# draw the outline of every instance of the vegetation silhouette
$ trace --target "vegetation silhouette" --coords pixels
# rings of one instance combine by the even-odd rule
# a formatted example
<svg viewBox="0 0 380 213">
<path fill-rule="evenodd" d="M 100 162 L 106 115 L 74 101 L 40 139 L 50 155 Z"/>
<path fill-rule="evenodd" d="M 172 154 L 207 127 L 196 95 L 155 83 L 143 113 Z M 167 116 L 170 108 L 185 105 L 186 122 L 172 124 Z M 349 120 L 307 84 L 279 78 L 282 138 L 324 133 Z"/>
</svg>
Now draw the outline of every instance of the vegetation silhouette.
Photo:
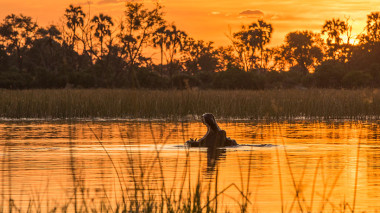
<svg viewBox="0 0 380 213">
<path fill-rule="evenodd" d="M 206 89 L 262 89 L 285 88 L 347 88 L 380 87 L 380 12 L 373 12 L 368 15 L 364 31 L 357 37 L 352 36 L 351 19 L 332 18 L 321 25 L 321 33 L 300 30 L 287 33 L 284 44 L 273 48 L 268 47 L 274 30 L 271 24 L 261 19 L 242 27 L 239 31 L 233 32 L 228 36 L 232 43 L 217 48 L 212 41 L 196 40 L 178 26 L 165 20 L 162 6 L 157 4 L 152 8 L 148 8 L 142 3 L 126 2 L 124 17 L 120 21 L 116 21 L 108 14 L 100 13 L 91 17 L 79 6 L 70 5 L 63 13 L 64 23 L 60 26 L 51 25 L 43 27 L 38 25 L 31 16 L 11 14 L 6 16 L 0 24 L 0 88 L 15 89 L 42 88 L 112 88 L 187 89 L 195 88 Z M 156 51 L 160 57 L 155 59 Z"/>
</svg>

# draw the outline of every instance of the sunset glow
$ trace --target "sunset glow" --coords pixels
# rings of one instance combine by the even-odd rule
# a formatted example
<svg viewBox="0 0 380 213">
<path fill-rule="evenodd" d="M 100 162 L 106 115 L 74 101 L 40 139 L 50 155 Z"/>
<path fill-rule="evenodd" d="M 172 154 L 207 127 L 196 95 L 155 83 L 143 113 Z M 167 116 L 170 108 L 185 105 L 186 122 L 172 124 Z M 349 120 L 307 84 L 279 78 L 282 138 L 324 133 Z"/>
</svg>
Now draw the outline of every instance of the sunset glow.
<svg viewBox="0 0 380 213">
<path fill-rule="evenodd" d="M 173 22 L 181 29 L 185 31 L 192 37 L 209 41 L 213 41 L 218 45 L 228 45 L 229 41 L 226 35 L 231 31 L 237 31 L 242 24 L 248 24 L 253 22 L 259 18 L 262 18 L 273 25 L 274 31 L 270 46 L 277 46 L 283 42 L 285 34 L 298 30 L 312 30 L 316 32 L 320 32 L 322 26 L 327 19 L 338 18 L 343 19 L 350 18 L 353 29 L 353 36 L 355 36 L 363 31 L 367 15 L 371 12 L 380 10 L 380 2 L 375 0 L 361 1 L 354 0 L 346 1 L 341 0 L 333 1 L 322 0 L 318 1 L 285 0 L 283 1 L 269 0 L 263 1 L 256 1 L 242 0 L 238 1 L 226 0 L 211 0 L 207 1 L 199 0 L 163 0 L 159 2 L 164 6 L 165 17 L 169 22 Z M 31 0 L 27 1 L 19 0 L 0 0 L 0 18 L 2 19 L 7 15 L 13 13 L 17 14 L 21 13 L 25 15 L 33 17 L 40 25 L 59 24 L 65 9 L 69 4 L 80 5 L 87 11 L 94 15 L 100 12 L 110 15 L 117 19 L 120 18 L 124 9 L 125 1 L 115 0 L 99 0 L 85 1 L 63 0 L 51 1 Z M 146 6 L 152 4 L 152 1 L 145 1 Z"/>
<path fill-rule="evenodd" d="M 282 212 L 380 212 L 379 194 L 380 180 L 380 0 L 142 0 L 0 0 L 0 204 L 0 212 Z"/>
<path fill-rule="evenodd" d="M 273 144 L 280 143 L 282 137 L 284 138 L 291 162 L 296 162 L 303 166 L 293 166 L 293 173 L 304 182 L 302 194 L 306 199 L 305 203 L 309 203 L 314 175 L 319 163 L 318 159 L 323 159 L 319 168 L 315 190 L 318 195 L 323 193 L 323 189 L 333 190 L 328 202 L 340 203 L 344 194 L 347 201 L 352 201 L 353 191 L 351 187 L 355 176 L 353 165 L 356 161 L 356 150 L 352 144 L 356 142 L 358 137 L 368 138 L 367 144 L 377 144 L 373 138 L 379 133 L 378 124 L 361 129 L 349 123 L 319 123 L 309 124 L 305 123 L 264 125 L 260 124 L 254 126 L 248 123 L 220 123 L 220 127 L 226 130 L 231 137 L 248 144 L 269 143 Z M 118 184 L 113 184 L 117 176 L 101 146 L 95 140 L 88 126 L 92 127 L 96 135 L 101 136 L 112 159 L 120 165 L 127 166 L 123 169 L 126 186 L 133 187 L 127 171 L 135 165 L 126 163 L 126 151 L 137 162 L 139 156 L 143 166 L 153 180 L 161 181 L 158 164 L 152 169 L 148 169 L 155 156 L 154 142 L 161 144 L 163 139 L 166 143 L 160 154 L 164 166 L 163 170 L 167 178 L 166 183 L 171 186 L 182 183 L 179 178 L 174 178 L 185 171 L 186 151 L 172 147 L 182 143 L 183 132 L 176 131 L 171 134 L 167 132 L 159 136 L 163 129 L 175 130 L 179 127 L 172 123 L 100 122 L 91 125 L 76 123 L 72 133 L 76 145 L 74 151 L 77 155 L 78 167 L 87 181 L 85 187 L 108 190 L 110 200 L 114 202 L 123 196 Z M 70 171 L 67 167 L 70 161 L 66 139 L 70 127 L 66 124 L 40 123 L 6 123 L 0 125 L 1 142 L 11 142 L 16 144 L 12 151 L 19 155 L 14 162 L 13 192 L 24 190 L 27 194 L 29 189 L 36 185 L 44 185 L 49 176 L 49 194 L 61 203 L 68 191 L 72 187 Z M 281 163 L 284 193 L 284 202 L 290 206 L 294 198 L 294 189 L 291 175 L 287 171 L 287 159 L 281 147 L 277 156 L 275 147 L 263 148 L 236 148 L 221 155 L 219 167 L 219 187 L 224 188 L 231 183 L 246 184 L 249 157 L 252 153 L 252 166 L 254 170 L 250 177 L 250 189 L 258 193 L 253 195 L 256 209 L 263 209 L 267 212 L 279 212 L 281 204 L 277 165 Z M 358 210 L 370 210 L 379 208 L 377 193 L 379 186 L 378 176 L 380 172 L 374 161 L 379 151 L 369 146 L 364 146 L 360 164 L 358 194 L 360 198 L 357 205 Z M 196 180 L 201 170 L 201 178 L 207 179 L 215 176 L 215 171 L 208 167 L 206 151 L 194 149 L 189 152 L 191 163 L 190 172 L 192 180 Z M 186 137 L 203 135 L 205 131 L 205 126 L 198 122 L 185 123 Z M 235 202 L 231 197 L 239 197 L 237 190 L 231 189 L 227 191 L 229 196 L 221 195 L 221 208 L 234 208 Z M 323 204 L 322 196 L 315 196 L 314 208 L 319 209 Z M 132 133 L 127 140 L 128 148 L 122 143 L 119 134 L 126 138 Z M 103 191 L 99 190 L 88 196 L 101 196 Z M 3 140 L 11 133 L 15 133 L 11 141 Z M 145 183 L 154 189 L 155 183 L 152 181 Z M 24 142 L 29 144 L 27 149 L 20 147 Z M 326 204 L 326 212 L 335 207 Z M 282 130 L 284 135 L 280 136 L 276 127 Z M 15 195 L 17 204 L 20 198 Z M 45 138 L 43 143 L 40 138 Z M 336 185 L 332 185 L 335 179 Z M 38 152 L 39 158 L 35 157 Z"/>
</svg>

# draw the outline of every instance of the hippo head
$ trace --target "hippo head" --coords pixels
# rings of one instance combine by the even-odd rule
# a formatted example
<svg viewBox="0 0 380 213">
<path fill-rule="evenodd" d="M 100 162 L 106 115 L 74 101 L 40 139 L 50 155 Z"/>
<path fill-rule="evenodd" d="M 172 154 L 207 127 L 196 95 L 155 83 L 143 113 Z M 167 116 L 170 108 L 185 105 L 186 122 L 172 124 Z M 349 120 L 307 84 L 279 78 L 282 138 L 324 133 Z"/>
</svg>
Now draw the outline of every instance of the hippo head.
<svg viewBox="0 0 380 213">
<path fill-rule="evenodd" d="M 211 128 L 211 129 L 216 131 L 219 128 L 217 124 L 213 115 L 214 114 L 208 113 L 206 113 L 202 115 L 202 121 L 207 127 Z"/>
</svg>

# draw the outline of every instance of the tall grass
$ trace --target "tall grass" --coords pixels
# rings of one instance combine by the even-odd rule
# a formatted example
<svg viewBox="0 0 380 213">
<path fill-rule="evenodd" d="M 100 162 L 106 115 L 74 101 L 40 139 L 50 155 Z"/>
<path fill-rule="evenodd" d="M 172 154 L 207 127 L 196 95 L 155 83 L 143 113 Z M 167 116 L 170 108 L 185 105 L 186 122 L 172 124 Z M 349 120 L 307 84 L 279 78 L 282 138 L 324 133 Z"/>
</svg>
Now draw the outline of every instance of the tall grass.
<svg viewBox="0 0 380 213">
<path fill-rule="evenodd" d="M 174 90 L 164 91 L 107 89 L 93 89 L 81 90 L 0 90 L 0 117 L 5 118 L 121 118 L 154 118 L 179 119 L 209 112 L 213 113 L 219 117 L 230 118 L 259 119 L 267 118 L 272 119 L 313 118 L 335 119 L 340 118 L 359 119 L 380 118 L 380 92 L 371 89 L 351 90 L 318 89 L 300 90 L 276 90 L 254 91 L 237 90 L 233 91 L 215 90 L 183 91 Z"/>
<path fill-rule="evenodd" d="M 173 184 L 167 183 L 167 178 L 163 169 L 161 154 L 161 149 L 166 143 L 170 135 L 165 138 L 154 139 L 155 151 L 151 165 L 147 165 L 140 157 L 141 152 L 136 156 L 129 149 L 129 137 L 125 138 L 120 134 L 125 150 L 125 159 L 128 166 L 124 167 L 116 163 L 99 137 L 89 125 L 89 128 L 107 156 L 113 170 L 115 171 L 117 179 L 116 181 L 117 191 L 110 191 L 103 187 L 102 196 L 95 195 L 91 190 L 95 190 L 86 187 L 85 177 L 83 177 L 79 167 L 81 163 L 76 160 L 77 156 L 74 150 L 76 144 L 72 140 L 72 128 L 69 126 L 69 165 L 72 184 L 72 189 L 70 189 L 66 199 L 58 201 L 39 193 L 35 196 L 31 196 L 27 199 L 25 204 L 24 199 L 14 198 L 11 188 L 12 184 L 12 152 L 10 143 L 4 145 L 1 171 L 3 184 L 8 183 L 8 188 L 9 192 L 4 191 L 4 185 L 0 195 L 0 213 L 5 212 L 91 212 L 126 212 L 130 213 L 151 212 L 157 213 L 176 212 L 205 212 L 209 213 L 218 212 L 229 212 L 228 209 L 219 207 L 218 197 L 230 190 L 237 190 L 241 197 L 245 201 L 244 206 L 240 212 L 247 212 L 247 207 L 250 203 L 249 198 L 242 189 L 233 183 L 224 188 L 218 187 L 218 163 L 216 167 L 215 181 L 205 180 L 199 167 L 196 180 L 191 172 L 192 162 L 196 161 L 200 164 L 202 154 L 200 151 L 198 159 L 192 159 L 188 149 L 186 153 L 185 163 L 183 169 L 177 166 L 176 170 L 183 171 L 182 176 L 173 178 Z M 46 198 L 47 203 L 52 202 L 56 204 L 50 205 L 42 205 Z M 120 132 L 127 132 L 127 136 L 131 130 L 120 129 Z M 109 197 L 113 194 L 118 195 L 112 201 Z M 159 170 L 158 174 L 151 172 L 158 168 Z M 152 129 L 152 135 L 154 138 L 154 133 Z M 243 205 L 237 202 L 237 205 Z"/>
</svg>

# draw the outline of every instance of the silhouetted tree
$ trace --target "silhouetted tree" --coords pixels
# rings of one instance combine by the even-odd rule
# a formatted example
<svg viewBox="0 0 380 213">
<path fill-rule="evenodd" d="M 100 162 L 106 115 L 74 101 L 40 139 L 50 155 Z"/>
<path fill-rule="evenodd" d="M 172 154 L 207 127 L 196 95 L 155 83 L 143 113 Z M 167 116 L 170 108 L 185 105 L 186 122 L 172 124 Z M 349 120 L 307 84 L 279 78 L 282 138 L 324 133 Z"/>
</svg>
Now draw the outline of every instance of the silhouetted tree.
<svg viewBox="0 0 380 213">
<path fill-rule="evenodd" d="M 65 10 L 66 26 L 67 26 L 69 31 L 70 39 L 71 40 L 67 41 L 70 48 L 73 49 L 77 40 L 79 39 L 78 32 L 78 28 L 82 27 L 84 24 L 84 19 L 86 15 L 83 11 L 81 6 L 76 7 L 72 5 L 68 5 L 70 7 Z"/>
<path fill-rule="evenodd" d="M 261 65 L 263 70 L 270 70 L 268 71 L 276 70 L 276 65 L 277 67 L 276 61 L 275 63 L 276 59 L 277 49 L 275 48 L 265 48 L 263 52 L 262 53 L 262 65 Z"/>
<path fill-rule="evenodd" d="M 308 73 L 310 69 L 318 65 L 321 60 L 323 56 L 321 46 L 322 42 L 319 35 L 309 31 L 295 31 L 297 32 L 292 32 L 286 35 L 285 41 L 285 45 L 283 47 L 283 54 L 285 55 L 285 59 L 291 64 L 297 63 L 297 64 L 304 73 Z"/>
<path fill-rule="evenodd" d="M 61 41 L 62 39 L 62 34 L 55 25 L 51 25 L 46 28 L 39 28 L 36 33 L 36 34 L 38 37 L 39 38 L 46 38 L 50 43 L 54 41 Z"/>
<path fill-rule="evenodd" d="M 9 67 L 9 59 L 7 54 L 6 47 L 2 44 L 0 44 L 0 72 L 3 71 L 7 70 Z"/>
<path fill-rule="evenodd" d="M 29 51 L 29 58 L 34 66 L 41 66 L 46 70 L 53 71 L 57 71 L 62 62 L 62 44 L 61 46 L 62 38 L 61 33 L 54 24 L 46 28 L 39 28 L 36 33 L 36 39 L 33 44 Z"/>
<path fill-rule="evenodd" d="M 365 71 L 371 74 L 376 80 L 380 80 L 380 71 L 379 67 L 380 55 L 380 12 L 373 12 L 367 16 L 367 24 L 365 28 L 366 33 L 359 36 L 360 41 L 359 45 L 355 46 L 353 49 L 353 53 L 351 58 L 348 63 L 353 69 Z"/>
<path fill-rule="evenodd" d="M 218 48 L 217 50 L 218 56 L 219 69 L 220 71 L 233 70 L 237 70 L 241 68 L 239 64 L 239 60 L 234 53 L 234 49 L 232 45 L 224 47 L 223 46 Z"/>
<path fill-rule="evenodd" d="M 66 72 L 66 69 L 71 71 L 70 67 L 65 67 L 62 59 L 65 51 L 67 51 L 55 40 L 51 40 L 46 36 L 43 37 L 39 34 L 39 38 L 34 41 L 32 48 L 29 49 L 26 55 L 25 62 L 25 66 L 29 73 L 33 74 L 33 79 L 32 83 L 33 87 L 40 88 L 61 88 L 66 86 L 68 77 Z"/>
<path fill-rule="evenodd" d="M 271 37 L 273 30 L 272 25 L 267 23 L 262 20 L 258 20 L 258 22 L 256 23 L 251 24 L 249 27 L 249 32 L 250 32 L 258 37 L 254 38 L 257 39 L 258 47 L 258 48 L 260 51 L 261 66 L 259 67 L 263 69 L 264 67 L 263 63 L 265 59 L 264 58 L 264 46 L 270 42 Z"/>
<path fill-rule="evenodd" d="M 114 24 L 111 17 L 101 13 L 98 15 L 94 16 L 91 20 L 91 29 L 94 30 L 94 36 L 98 39 L 99 39 L 100 46 L 100 50 L 99 51 L 100 55 L 96 57 L 99 59 L 102 59 L 104 54 L 104 41 L 106 37 L 111 37 L 111 28 Z"/>
<path fill-rule="evenodd" d="M 247 27 L 243 25 L 241 31 L 238 32 L 233 34 L 232 41 L 232 45 L 238 56 L 240 63 L 241 68 L 246 71 L 252 70 L 255 66 L 255 64 L 257 57 L 255 56 L 255 52 L 257 48 L 257 41 L 253 39 L 256 36 L 252 36 L 248 34 L 248 30 L 246 29 Z"/>
<path fill-rule="evenodd" d="M 0 26 L 0 30 L 1 42 L 6 49 L 8 53 L 15 56 L 17 61 L 19 70 L 22 71 L 23 67 L 24 56 L 26 52 L 31 46 L 35 37 L 35 32 L 37 29 L 37 24 L 33 21 L 31 17 L 28 17 L 21 14 L 19 15 L 12 14 L 7 16 L 6 16 L 3 22 Z"/>
<path fill-rule="evenodd" d="M 164 51 L 165 45 L 164 47 L 165 37 L 166 25 L 164 25 L 159 28 L 158 28 L 154 34 L 153 39 L 152 37 L 153 46 L 156 47 L 158 46 L 160 49 L 160 72 L 161 78 L 163 75 L 163 65 L 164 55 Z"/>
<path fill-rule="evenodd" d="M 343 40 L 342 36 L 346 33 L 347 33 L 350 28 L 348 25 L 348 23 L 339 19 L 333 19 L 331 20 L 327 20 L 323 26 L 322 30 L 322 34 L 326 34 L 327 36 L 328 53 L 329 59 L 345 61 L 344 52 L 344 47 L 342 46 Z M 348 42 L 347 45 L 349 44 Z"/>
<path fill-rule="evenodd" d="M 188 38 L 185 45 L 184 49 L 184 53 L 185 53 L 183 58 L 185 66 L 187 71 L 194 73 L 201 71 L 215 72 L 218 68 L 218 55 L 217 51 L 213 46 L 213 42 L 206 42 L 202 40 L 195 40 L 192 38 Z"/>
<path fill-rule="evenodd" d="M 279 71 L 284 71 L 288 69 L 290 67 L 288 66 L 293 66 L 293 64 L 294 60 L 292 60 L 291 55 L 288 53 L 285 45 L 282 45 L 282 46 L 275 48 L 272 49 L 272 55 L 273 61 L 272 59 L 273 66 L 272 66 L 274 70 Z"/>
<path fill-rule="evenodd" d="M 315 86 L 322 88 L 339 88 L 343 87 L 342 81 L 344 77 L 348 72 L 343 63 L 339 61 L 333 60 L 326 60 L 321 63 L 316 69 L 313 75 L 315 83 Z"/>
<path fill-rule="evenodd" d="M 366 24 L 367 38 L 366 36 L 367 41 L 372 43 L 380 41 L 380 12 L 373 12 L 367 16 L 367 26 Z"/>
<path fill-rule="evenodd" d="M 155 34 L 153 38 L 154 45 L 156 46 L 160 46 L 161 56 L 161 64 L 162 62 L 162 57 L 165 55 L 167 68 L 169 73 L 169 77 L 172 78 L 173 74 L 174 63 L 175 57 L 177 54 L 183 50 L 187 38 L 187 34 L 184 31 L 178 30 L 176 26 L 173 24 L 169 26 L 163 26 L 158 29 Z M 162 63 L 161 66 L 162 68 Z"/>
<path fill-rule="evenodd" d="M 121 52 L 123 59 L 128 63 L 127 70 L 130 75 L 131 79 L 132 87 L 139 87 L 139 83 L 136 74 L 136 66 L 138 62 L 139 64 L 139 59 L 144 58 L 142 54 L 143 48 L 149 45 L 148 43 L 158 28 L 162 26 L 164 22 L 162 17 L 161 6 L 157 4 L 155 8 L 151 10 L 144 8 L 144 5 L 141 3 L 129 2 L 126 5 L 125 17 L 120 26 L 120 31 L 119 36 L 121 48 Z"/>
<path fill-rule="evenodd" d="M 341 37 L 348 29 L 347 23 L 338 19 L 333 19 L 331 20 L 327 20 L 323 26 L 322 32 L 323 34 L 327 34 L 327 43 L 328 45 L 332 45 L 334 44 L 339 45 L 341 44 L 343 39 Z"/>
<path fill-rule="evenodd" d="M 264 60 L 263 55 L 264 51 L 264 47 L 270 40 L 272 33 L 273 29 L 271 24 L 268 24 L 262 20 L 258 20 L 258 22 L 247 26 L 243 25 L 241 31 L 234 33 L 231 39 L 235 50 L 236 51 L 241 62 L 241 64 L 245 71 L 251 70 L 257 67 L 263 68 L 263 64 Z M 256 55 L 256 50 L 259 50 L 260 52 L 259 56 Z M 258 58 L 260 58 L 260 64 L 256 63 Z"/>
<path fill-rule="evenodd" d="M 63 24 L 58 28 L 54 25 L 39 27 L 30 17 L 11 14 L 0 23 L 0 87 L 16 89 L 30 88 L 97 87 L 118 87 L 171 88 L 186 89 L 192 87 L 234 89 L 249 89 L 307 87 L 338 88 L 380 87 L 380 12 L 372 12 L 368 16 L 365 32 L 359 36 L 360 43 L 352 43 L 352 27 L 349 20 L 334 19 L 326 20 L 321 30 L 326 38 L 325 42 L 319 35 L 308 31 L 296 31 L 286 35 L 285 44 L 277 48 L 268 48 L 273 30 L 272 25 L 260 20 L 244 26 L 237 32 L 231 34 L 232 45 L 215 48 L 213 42 L 193 39 L 174 25 L 169 25 L 164 22 L 160 4 L 151 9 L 144 8 L 144 4 L 128 1 L 124 17 L 117 26 L 111 17 L 101 13 L 91 18 L 85 14 L 80 6 L 70 5 L 65 11 Z M 153 47 L 159 47 L 161 54 L 161 66 L 156 65 L 151 57 L 154 53 Z M 271 71 L 257 73 L 261 70 Z M 161 76 L 157 73 L 161 69 Z"/>
</svg>

